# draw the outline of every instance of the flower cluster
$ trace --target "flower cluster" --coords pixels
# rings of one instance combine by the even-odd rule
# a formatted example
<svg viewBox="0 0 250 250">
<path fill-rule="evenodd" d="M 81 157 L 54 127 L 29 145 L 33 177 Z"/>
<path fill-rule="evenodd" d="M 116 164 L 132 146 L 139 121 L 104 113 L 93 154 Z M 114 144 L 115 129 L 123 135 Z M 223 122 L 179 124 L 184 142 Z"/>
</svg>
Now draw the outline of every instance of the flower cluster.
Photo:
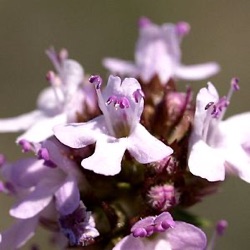
<svg viewBox="0 0 250 250">
<path fill-rule="evenodd" d="M 230 174 L 236 175 L 246 182 L 250 182 L 250 112 L 234 116 L 223 121 L 223 117 L 230 103 L 232 94 L 239 89 L 238 78 L 232 78 L 229 93 L 225 96 L 220 98 L 214 85 L 210 82 L 198 92 L 195 101 L 193 91 L 189 85 L 184 93 L 177 90 L 177 80 L 199 80 L 212 76 L 220 70 L 218 64 L 213 62 L 192 66 L 186 66 L 181 63 L 180 43 L 190 30 L 189 24 L 185 22 L 174 24 L 167 23 L 159 26 L 142 16 L 139 21 L 139 37 L 135 48 L 135 63 L 111 58 L 104 59 L 103 64 L 111 73 L 106 84 L 99 75 L 85 75 L 82 66 L 77 62 L 69 58 L 68 52 L 63 48 L 58 54 L 52 47 L 45 52 L 56 70 L 47 72 L 46 78 L 50 86 L 39 94 L 36 110 L 16 117 L 0 119 L 0 132 L 24 132 L 15 140 L 24 153 L 29 152 L 31 156 L 27 156 L 15 162 L 9 162 L 4 155 L 0 155 L 0 170 L 2 178 L 0 185 L 0 192 L 11 196 L 16 200 L 8 212 L 16 220 L 8 230 L 1 230 L 0 239 L 0 249 L 9 250 L 19 249 L 32 237 L 39 226 L 46 228 L 51 234 L 51 242 L 61 249 L 76 247 L 84 249 L 143 250 L 180 250 L 185 249 L 196 250 L 213 249 L 216 236 L 222 235 L 227 225 L 225 220 L 220 221 L 209 244 L 197 217 L 188 213 L 185 209 L 199 202 L 206 196 L 215 192 L 221 182 Z"/>
</svg>

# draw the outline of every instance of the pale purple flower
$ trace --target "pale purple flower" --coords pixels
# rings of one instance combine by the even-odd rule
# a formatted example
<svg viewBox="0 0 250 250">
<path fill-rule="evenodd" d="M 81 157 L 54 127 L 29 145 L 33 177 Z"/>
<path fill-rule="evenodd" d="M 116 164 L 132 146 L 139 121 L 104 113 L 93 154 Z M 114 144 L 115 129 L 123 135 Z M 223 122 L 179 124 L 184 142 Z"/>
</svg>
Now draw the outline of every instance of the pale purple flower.
<svg viewBox="0 0 250 250">
<path fill-rule="evenodd" d="M 76 121 L 76 112 L 82 110 L 83 99 L 86 97 L 84 88 L 80 85 L 83 83 L 84 73 L 82 66 L 77 62 L 67 58 L 67 54 L 64 50 L 57 54 L 52 48 L 46 52 L 57 70 L 57 74 L 51 71 L 47 75 L 47 80 L 50 82 L 51 86 L 43 90 L 39 95 L 37 101 L 37 109 L 28 113 L 11 118 L 0 119 L 0 132 L 12 132 L 27 131 L 16 139 L 19 141 L 23 139 L 33 142 L 40 142 L 53 135 L 52 129 L 55 125 L 67 122 Z"/>
<path fill-rule="evenodd" d="M 77 183 L 80 176 L 77 168 L 77 164 L 70 160 L 61 153 L 65 151 L 66 146 L 60 145 L 54 138 L 43 142 L 41 150 L 44 151 L 48 150 L 49 154 L 43 159 L 38 160 L 35 158 L 28 158 L 20 160 L 14 163 L 2 167 L 2 174 L 5 180 L 11 183 L 15 194 L 17 198 L 17 200 L 10 210 L 10 215 L 20 219 L 27 219 L 33 217 L 39 213 L 49 205 L 53 201 L 58 212 L 63 215 L 71 213 L 79 206 L 80 196 Z M 44 152 L 39 155 L 41 156 L 45 156 Z M 51 162 L 53 162 L 53 168 L 51 168 Z"/>
<path fill-rule="evenodd" d="M 20 160 L 12 164 L 6 162 L 1 168 L 2 175 L 7 182 L 10 183 L 12 188 L 10 190 L 17 200 L 9 211 L 10 215 L 17 219 L 13 226 L 1 234 L 3 239 L 0 245 L 0 249 L 15 249 L 26 243 L 34 234 L 39 222 L 40 218 L 51 218 L 55 220 L 57 213 L 62 216 L 66 216 L 72 213 L 78 208 L 80 200 L 80 194 L 78 188 L 78 180 L 81 176 L 78 171 L 76 163 L 70 160 L 66 155 L 68 148 L 58 142 L 55 138 L 44 141 L 38 153 L 40 160 L 33 158 L 28 158 Z M 50 211 L 54 211 L 52 217 Z M 50 166 L 53 162 L 53 167 Z"/>
<path fill-rule="evenodd" d="M 203 79 L 215 74 L 219 71 L 219 67 L 217 63 L 212 62 L 196 65 L 186 66 L 181 63 L 181 51 L 180 47 L 182 39 L 189 31 L 190 28 L 188 23 L 180 22 L 176 24 L 166 23 L 160 26 L 153 23 L 147 18 L 144 17 L 139 20 L 139 37 L 136 44 L 135 55 L 135 63 L 118 59 L 110 58 L 104 59 L 103 63 L 105 67 L 113 73 L 117 73 L 121 75 L 135 77 L 139 77 L 146 83 L 150 81 L 157 74 L 162 84 L 166 84 L 170 78 L 175 78 L 187 80 L 198 80 Z"/>
<path fill-rule="evenodd" d="M 239 88 L 237 83 L 237 79 L 233 79 L 232 82 L 230 91 L 226 97 L 219 98 L 218 94 L 212 83 L 208 83 L 208 87 L 200 90 L 197 96 L 193 128 L 189 145 L 189 152 L 188 165 L 191 173 L 211 181 L 221 181 L 225 179 L 226 172 L 230 172 L 235 174 L 245 181 L 250 182 L 250 153 L 249 149 L 250 131 L 250 113 L 245 113 L 237 115 L 222 121 L 225 112 L 229 104 L 232 93 Z"/>
<path fill-rule="evenodd" d="M 131 234 L 123 238 L 112 250 L 128 250 L 126 249 L 135 250 L 184 250 L 204 250 L 206 247 L 206 237 L 204 233 L 198 228 L 190 224 L 184 222 L 174 221 L 172 217 L 167 211 L 155 217 L 151 216 L 143 219 L 135 224 L 131 229 Z"/>
<path fill-rule="evenodd" d="M 168 156 L 173 152 L 171 148 L 167 146 L 149 133 L 140 123 L 140 118 L 144 107 L 143 94 L 140 85 L 136 79 L 132 78 L 127 78 L 123 81 L 118 77 L 110 76 L 106 87 L 102 93 L 100 89 L 101 79 L 99 76 L 91 76 L 90 81 L 95 84 L 100 108 L 103 114 L 88 122 L 84 123 L 77 123 L 62 125 L 55 127 L 55 136 L 64 144 L 73 148 L 82 148 L 92 144 L 96 143 L 94 154 L 87 158 L 82 160 L 82 166 L 86 169 L 92 170 L 97 173 L 105 175 L 114 175 L 120 172 L 121 168 L 121 161 L 125 151 L 128 150 L 133 157 L 139 162 L 144 164 L 160 160 Z"/>
</svg>

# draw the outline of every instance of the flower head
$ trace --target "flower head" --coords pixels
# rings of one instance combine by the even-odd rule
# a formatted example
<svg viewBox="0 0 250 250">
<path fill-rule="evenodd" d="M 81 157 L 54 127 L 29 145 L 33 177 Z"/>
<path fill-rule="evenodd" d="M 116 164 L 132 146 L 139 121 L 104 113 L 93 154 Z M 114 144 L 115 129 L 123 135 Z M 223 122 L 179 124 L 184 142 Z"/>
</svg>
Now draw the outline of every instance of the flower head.
<svg viewBox="0 0 250 250">
<path fill-rule="evenodd" d="M 81 148 L 96 143 L 94 154 L 82 161 L 82 166 L 87 169 L 92 170 L 97 173 L 107 175 L 114 175 L 120 172 L 122 158 L 126 148 L 136 160 L 141 163 L 147 163 L 160 160 L 172 153 L 172 149 L 151 135 L 140 123 L 140 118 L 143 108 L 143 94 L 137 80 L 133 78 L 127 78 L 122 81 L 119 77 L 110 76 L 106 87 L 102 93 L 100 87 L 101 83 L 100 78 L 93 76 L 89 79 L 96 87 L 99 106 L 103 114 L 88 122 L 84 123 L 77 123 L 62 125 L 55 127 L 55 136 L 63 143 L 73 148 Z"/>
<path fill-rule="evenodd" d="M 156 75 L 159 77 L 162 84 L 166 84 L 170 78 L 177 78 L 189 80 L 199 80 L 210 76 L 218 72 L 219 68 L 217 64 L 212 62 L 198 65 L 186 66 L 181 64 L 181 54 L 180 45 L 183 37 L 189 32 L 190 28 L 189 24 L 185 22 L 181 22 L 174 24 L 166 23 L 160 26 L 153 23 L 148 18 L 142 17 L 139 21 L 139 37 L 136 44 L 135 57 L 135 63 L 111 58 L 106 58 L 103 65 L 113 73 L 141 78 L 146 84 Z"/>
</svg>

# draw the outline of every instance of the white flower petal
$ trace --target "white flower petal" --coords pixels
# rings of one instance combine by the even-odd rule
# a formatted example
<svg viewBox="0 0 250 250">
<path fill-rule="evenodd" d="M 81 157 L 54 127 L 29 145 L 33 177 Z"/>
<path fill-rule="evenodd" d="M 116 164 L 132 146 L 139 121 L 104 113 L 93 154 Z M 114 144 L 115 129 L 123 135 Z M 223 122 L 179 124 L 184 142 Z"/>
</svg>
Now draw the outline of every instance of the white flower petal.
<svg viewBox="0 0 250 250">
<path fill-rule="evenodd" d="M 68 146 L 74 148 L 80 148 L 85 147 L 96 142 L 96 141 L 103 133 L 107 133 L 106 129 L 105 124 L 104 116 L 102 115 L 96 118 L 91 120 L 91 121 L 84 123 L 73 123 L 55 126 L 53 130 L 55 135 L 59 141 Z"/>
<path fill-rule="evenodd" d="M 16 117 L 0 119 L 0 132 L 15 132 L 22 131 L 26 130 L 31 126 L 38 120 L 44 117 L 44 113 L 38 110 L 35 110 L 30 112 Z"/>
<path fill-rule="evenodd" d="M 62 113 L 53 117 L 44 117 L 43 119 L 39 120 L 32 126 L 23 134 L 17 138 L 17 141 L 24 139 L 31 142 L 37 143 L 42 141 L 48 138 L 53 135 L 53 127 L 54 127 L 59 124 L 65 123 L 67 118 L 66 119 L 66 114 Z"/>
<path fill-rule="evenodd" d="M 221 181 L 225 179 L 225 157 L 223 151 L 209 146 L 203 141 L 202 140 L 198 140 L 191 146 L 190 151 L 190 153 L 188 161 L 188 165 L 191 173 L 194 175 L 199 176 L 208 180 L 209 181 Z"/>
<path fill-rule="evenodd" d="M 209 62 L 207 63 L 195 65 L 191 65 L 187 66 L 183 65 L 179 65 L 175 70 L 175 77 L 186 80 L 201 80 L 205 78 L 207 78 L 217 73 L 220 69 L 219 65 L 217 63 L 213 62 Z"/>
<path fill-rule="evenodd" d="M 36 215 L 40 212 L 46 207 L 47 207 L 50 202 L 52 199 L 55 191 L 60 187 L 60 182 L 59 184 L 57 180 L 55 181 L 47 180 L 49 181 L 43 180 L 36 187 L 33 191 L 25 197 L 17 202 L 18 203 L 14 204 L 10 210 L 10 215 L 17 218 L 24 219 L 30 218 Z"/>
<path fill-rule="evenodd" d="M 59 189 L 55 192 L 55 196 L 56 200 L 55 201 L 57 209 L 60 213 L 61 215 L 65 215 L 70 214 L 79 206 L 80 198 L 80 194 L 78 188 L 77 183 L 74 177 L 69 175 Z"/>
<path fill-rule="evenodd" d="M 239 176 L 242 179 L 247 182 L 250 182 L 250 150 L 249 152 L 250 146 L 249 142 L 250 140 L 250 113 L 248 112 L 237 115 L 233 116 L 224 121 L 219 124 L 219 130 L 222 135 L 223 140 L 219 146 L 222 148 L 225 148 L 226 154 L 227 167 L 226 170 L 228 170 Z"/>
<path fill-rule="evenodd" d="M 250 141 L 250 112 L 246 112 L 236 115 L 235 115 L 229 118 L 224 121 L 220 122 L 219 127 L 220 132 L 225 136 L 225 140 L 224 144 L 229 144 L 227 145 L 234 144 L 238 144 L 240 145 Z"/>
<path fill-rule="evenodd" d="M 71 59 L 67 59 L 63 61 L 61 70 L 60 71 L 60 78 L 62 79 L 65 89 L 66 87 L 67 93 L 67 94 L 71 94 L 75 92 L 78 87 L 80 83 L 82 83 L 84 76 L 84 71 L 82 67 L 77 61 Z"/>
<path fill-rule="evenodd" d="M 55 90 L 53 87 L 47 87 L 40 92 L 37 99 L 37 105 L 38 109 L 45 113 L 46 116 L 53 116 L 59 113 L 61 108 L 57 98 L 56 99 Z M 57 95 L 61 95 L 57 97 L 61 100 L 62 98 L 63 100 L 63 96 L 61 92 L 59 91 L 57 91 Z"/>
<path fill-rule="evenodd" d="M 114 58 L 105 58 L 103 61 L 103 63 L 104 67 L 108 69 L 111 73 L 116 74 L 118 74 L 122 76 L 126 76 L 135 77 L 138 75 L 138 71 L 136 66 L 132 63 L 128 61 L 118 59 Z"/>
<path fill-rule="evenodd" d="M 172 154 L 173 150 L 162 142 L 150 134 L 142 125 L 138 123 L 131 135 L 129 135 L 128 140 L 129 140 L 128 144 L 128 148 L 127 148 L 131 155 L 139 162 L 144 164 L 161 160 L 166 157 Z"/>
<path fill-rule="evenodd" d="M 145 246 L 142 240 L 143 239 L 132 237 L 134 236 L 130 235 L 125 237 L 120 241 L 119 241 L 113 249 L 114 250 L 145 250 Z"/>
<path fill-rule="evenodd" d="M 94 171 L 96 173 L 104 175 L 115 175 L 119 173 L 121 169 L 121 161 L 125 151 L 127 147 L 127 138 L 123 138 L 117 139 L 113 137 L 104 137 L 101 139 L 97 140 L 97 141 L 94 154 L 87 158 L 82 160 L 82 161 L 81 165 L 86 169 Z"/>
<path fill-rule="evenodd" d="M 196 227 L 190 224 L 183 222 L 179 222 L 177 221 L 174 228 L 171 228 L 166 231 L 167 237 L 168 240 L 171 246 L 171 250 L 202 250 L 206 249 L 206 243 L 207 241 L 206 236 L 203 231 Z"/>
</svg>

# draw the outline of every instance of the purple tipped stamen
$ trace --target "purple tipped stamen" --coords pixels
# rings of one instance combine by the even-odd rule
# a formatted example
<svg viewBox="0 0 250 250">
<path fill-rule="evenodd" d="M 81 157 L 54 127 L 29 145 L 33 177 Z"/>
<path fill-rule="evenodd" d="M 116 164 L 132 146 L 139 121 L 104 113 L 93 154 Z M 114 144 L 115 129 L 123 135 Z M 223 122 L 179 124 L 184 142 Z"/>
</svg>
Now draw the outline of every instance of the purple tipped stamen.
<svg viewBox="0 0 250 250">
<path fill-rule="evenodd" d="M 234 91 L 238 91 L 240 89 L 239 84 L 239 79 L 235 77 L 233 79 L 232 77 L 231 84 L 231 85 Z"/>
<path fill-rule="evenodd" d="M 136 103 L 139 103 L 141 99 L 145 97 L 145 96 L 142 90 L 141 89 L 137 89 L 133 94 L 133 96 L 135 100 Z"/>
<path fill-rule="evenodd" d="M 116 96 L 112 95 L 113 96 L 110 96 L 106 102 L 106 105 L 111 105 L 109 104 L 113 103 L 115 107 L 118 102 L 118 98 Z"/>
<path fill-rule="evenodd" d="M 225 229 L 226 230 L 228 226 L 228 222 L 225 220 L 220 220 L 219 222 L 218 220 L 216 227 L 216 231 L 219 236 L 221 236 L 225 233 Z"/>
<path fill-rule="evenodd" d="M 131 107 L 130 106 L 129 100 L 125 97 L 121 97 L 119 101 L 119 107 L 122 109 Z"/>
<path fill-rule="evenodd" d="M 92 75 L 91 77 L 90 75 L 89 82 L 94 84 L 96 89 L 100 89 L 102 84 L 102 78 L 98 75 Z"/>
<path fill-rule="evenodd" d="M 190 30 L 190 26 L 189 23 L 182 21 L 180 23 L 179 21 L 176 25 L 176 30 L 178 35 L 180 36 L 184 36 L 188 34 Z"/>
<path fill-rule="evenodd" d="M 42 159 L 46 161 L 49 161 L 50 159 L 48 150 L 46 148 L 42 148 L 38 151 L 37 155 L 39 159 Z"/>
<path fill-rule="evenodd" d="M 143 28 L 153 23 L 151 21 L 149 18 L 146 17 L 142 17 L 138 20 L 138 24 L 139 28 Z"/>
<path fill-rule="evenodd" d="M 225 97 L 220 98 L 218 102 L 217 103 L 211 102 L 210 102 L 205 106 L 205 110 L 207 110 L 212 109 L 211 114 L 213 118 L 218 118 L 223 114 L 225 109 L 227 108 L 229 104 L 229 100 L 224 96 Z"/>
<path fill-rule="evenodd" d="M 44 165 L 50 168 L 56 168 L 57 166 L 58 165 L 54 164 L 55 163 L 51 161 L 50 158 L 48 150 L 45 148 L 41 148 L 38 152 L 37 154 L 38 158 L 38 159 L 42 160 L 40 159 L 44 160 Z"/>
<path fill-rule="evenodd" d="M 113 103 L 115 108 L 121 107 L 119 108 L 123 109 L 131 107 L 130 106 L 130 104 L 128 98 L 124 97 L 118 97 L 114 95 L 110 96 L 106 102 L 106 105 L 111 105 L 109 104 Z"/>
<path fill-rule="evenodd" d="M 32 144 L 28 141 L 24 139 L 20 140 L 18 143 L 22 148 L 22 150 L 24 153 L 29 152 L 32 150 L 33 150 L 33 148 Z"/>
</svg>

